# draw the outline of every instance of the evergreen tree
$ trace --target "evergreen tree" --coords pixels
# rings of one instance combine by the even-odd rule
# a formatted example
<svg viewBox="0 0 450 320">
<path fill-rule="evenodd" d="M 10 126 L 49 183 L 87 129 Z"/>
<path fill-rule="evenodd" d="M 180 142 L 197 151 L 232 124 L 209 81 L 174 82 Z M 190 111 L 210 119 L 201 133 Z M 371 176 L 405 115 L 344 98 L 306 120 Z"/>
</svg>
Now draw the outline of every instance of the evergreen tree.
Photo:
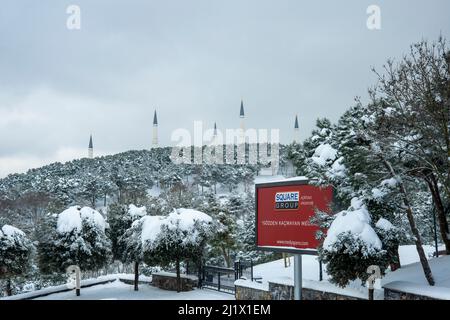
<svg viewBox="0 0 450 320">
<path fill-rule="evenodd" d="M 110 260 L 111 254 L 111 244 L 105 233 L 106 225 L 104 219 L 99 212 L 87 207 L 81 208 L 78 206 L 73 206 L 58 215 L 57 221 L 52 220 L 53 224 L 49 229 L 51 230 L 39 244 L 38 248 L 39 258 L 39 266 L 42 272 L 46 273 L 59 272 L 66 272 L 67 267 L 74 265 L 79 266 L 81 270 L 88 271 L 97 270 L 107 265 Z"/>
<path fill-rule="evenodd" d="M 177 291 L 181 291 L 181 281 L 180 266 L 182 261 L 188 259 L 193 260 L 196 265 L 201 266 L 205 248 L 208 239 L 212 233 L 212 218 L 201 212 L 189 209 L 176 209 L 168 216 L 161 219 L 153 217 L 147 219 L 150 223 L 146 224 L 143 222 L 142 234 L 144 259 L 145 262 L 153 263 L 155 260 L 162 266 L 168 267 L 173 263 L 175 264 L 177 277 Z"/>
<path fill-rule="evenodd" d="M 8 296 L 12 295 L 11 278 L 21 275 L 27 272 L 31 265 L 31 255 L 34 248 L 31 241 L 27 237 L 24 232 L 10 225 L 4 225 L 0 230 L 0 279 L 6 279 L 7 283 L 7 287 L 6 292 Z"/>
</svg>

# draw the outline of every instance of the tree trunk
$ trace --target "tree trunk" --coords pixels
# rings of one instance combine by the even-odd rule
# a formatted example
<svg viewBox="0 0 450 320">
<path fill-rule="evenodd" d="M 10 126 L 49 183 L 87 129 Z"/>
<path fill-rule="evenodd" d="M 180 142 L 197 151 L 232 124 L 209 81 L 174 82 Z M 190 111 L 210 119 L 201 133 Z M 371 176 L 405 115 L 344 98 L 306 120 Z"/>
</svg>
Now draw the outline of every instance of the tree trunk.
<svg viewBox="0 0 450 320">
<path fill-rule="evenodd" d="M 6 292 L 7 296 L 12 296 L 12 291 L 11 280 L 9 277 L 6 282 Z"/>
<path fill-rule="evenodd" d="M 409 198 L 405 187 L 402 180 L 397 179 L 399 188 L 406 210 L 407 218 L 410 225 L 411 230 L 415 239 L 415 244 L 425 276 L 429 284 L 434 287 L 435 283 L 430 266 L 424 251 L 422 242 L 420 234 L 418 230 L 414 219 L 414 215 L 411 207 Z M 380 156 L 381 159 L 393 178 L 397 176 L 391 164 L 382 156 Z"/>
<path fill-rule="evenodd" d="M 139 262 L 135 261 L 134 266 L 134 291 L 138 291 L 139 273 Z"/>
<path fill-rule="evenodd" d="M 178 257 L 176 260 L 176 268 L 177 284 L 177 292 L 179 293 L 181 290 L 181 283 L 180 266 L 180 260 Z"/>
<path fill-rule="evenodd" d="M 230 255 L 229 254 L 224 246 L 221 246 L 222 253 L 226 264 L 226 267 L 229 268 L 231 267 Z"/>
<path fill-rule="evenodd" d="M 390 267 L 392 272 L 393 271 L 394 271 L 401 268 L 401 265 L 400 256 L 398 252 L 398 245 L 397 247 L 392 254 L 395 256 L 395 262 L 391 262 Z"/>
<path fill-rule="evenodd" d="M 198 281 L 197 286 L 198 288 L 202 288 L 202 283 L 203 279 L 202 278 L 202 265 L 201 258 L 198 263 Z"/>
<path fill-rule="evenodd" d="M 446 254 L 450 256 L 450 235 L 449 226 L 448 222 L 446 218 L 445 209 L 439 192 L 439 188 L 434 174 L 432 174 L 427 177 L 426 181 L 428 185 L 436 208 L 437 216 L 441 237 L 445 246 Z"/>
</svg>

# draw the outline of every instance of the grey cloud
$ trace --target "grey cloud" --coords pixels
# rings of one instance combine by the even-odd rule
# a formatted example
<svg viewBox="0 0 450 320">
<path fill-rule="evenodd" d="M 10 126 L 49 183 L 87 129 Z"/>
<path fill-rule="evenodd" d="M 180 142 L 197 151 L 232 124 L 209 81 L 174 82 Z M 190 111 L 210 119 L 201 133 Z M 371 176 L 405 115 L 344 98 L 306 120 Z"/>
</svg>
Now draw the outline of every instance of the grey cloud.
<svg viewBox="0 0 450 320">
<path fill-rule="evenodd" d="M 299 115 L 302 136 L 307 137 L 317 117 L 328 117 L 334 120 L 353 103 L 354 96 L 366 96 L 366 88 L 376 82 L 370 67 L 380 67 L 387 58 L 400 56 L 407 51 L 409 44 L 425 38 L 435 40 L 440 32 L 448 38 L 450 34 L 448 19 L 450 4 L 447 0 L 423 1 L 376 1 L 382 11 L 382 31 L 369 31 L 366 27 L 366 7 L 374 2 L 357 0 L 341 1 L 254 0 L 102 1 L 41 1 L 2 1 L 0 13 L 0 116 L 10 120 L 0 120 L 0 158 L 14 159 L 20 155 L 51 160 L 53 155 L 63 148 L 84 149 L 87 145 L 89 134 L 93 133 L 96 148 L 109 152 L 148 148 L 151 144 L 151 124 L 154 107 L 158 109 L 161 144 L 169 144 L 171 131 L 181 127 L 192 129 L 193 120 L 203 120 L 211 127 L 215 120 L 220 128 L 238 126 L 239 101 L 244 98 L 248 127 L 280 128 L 283 142 L 291 141 L 295 113 Z M 70 4 L 80 5 L 82 15 L 82 29 L 77 31 L 66 30 L 66 7 Z"/>
</svg>

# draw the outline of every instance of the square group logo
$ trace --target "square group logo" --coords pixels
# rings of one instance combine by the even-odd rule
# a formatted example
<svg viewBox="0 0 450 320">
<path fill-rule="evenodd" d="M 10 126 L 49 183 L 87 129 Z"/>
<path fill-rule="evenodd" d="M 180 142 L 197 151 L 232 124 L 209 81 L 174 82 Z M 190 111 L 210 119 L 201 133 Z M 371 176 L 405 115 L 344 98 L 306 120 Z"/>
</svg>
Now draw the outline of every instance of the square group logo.
<svg viewBox="0 0 450 320">
<path fill-rule="evenodd" d="M 297 210 L 299 207 L 299 201 L 300 197 L 299 195 L 299 191 L 290 191 L 286 192 L 277 192 L 275 195 L 275 210 Z"/>
</svg>

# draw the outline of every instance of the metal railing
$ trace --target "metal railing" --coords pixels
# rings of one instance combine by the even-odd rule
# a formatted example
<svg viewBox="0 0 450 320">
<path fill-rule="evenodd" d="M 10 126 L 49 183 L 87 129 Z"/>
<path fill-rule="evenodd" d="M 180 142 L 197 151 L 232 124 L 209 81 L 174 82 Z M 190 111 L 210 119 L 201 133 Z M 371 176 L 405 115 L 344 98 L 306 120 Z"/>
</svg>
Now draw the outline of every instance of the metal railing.
<svg viewBox="0 0 450 320">
<path fill-rule="evenodd" d="M 202 270 L 202 275 L 201 286 L 205 288 L 209 288 L 224 292 L 230 293 L 234 294 L 235 290 L 234 283 L 236 279 L 236 270 L 232 268 L 228 268 L 213 266 L 204 266 Z"/>
<path fill-rule="evenodd" d="M 199 283 L 201 287 L 214 289 L 220 291 L 231 293 L 235 293 L 235 287 L 234 282 L 239 279 L 249 279 L 252 281 L 258 280 L 253 273 L 253 260 L 239 260 L 234 262 L 234 268 L 229 268 L 214 266 L 204 266 L 202 269 L 202 274 Z"/>
</svg>

